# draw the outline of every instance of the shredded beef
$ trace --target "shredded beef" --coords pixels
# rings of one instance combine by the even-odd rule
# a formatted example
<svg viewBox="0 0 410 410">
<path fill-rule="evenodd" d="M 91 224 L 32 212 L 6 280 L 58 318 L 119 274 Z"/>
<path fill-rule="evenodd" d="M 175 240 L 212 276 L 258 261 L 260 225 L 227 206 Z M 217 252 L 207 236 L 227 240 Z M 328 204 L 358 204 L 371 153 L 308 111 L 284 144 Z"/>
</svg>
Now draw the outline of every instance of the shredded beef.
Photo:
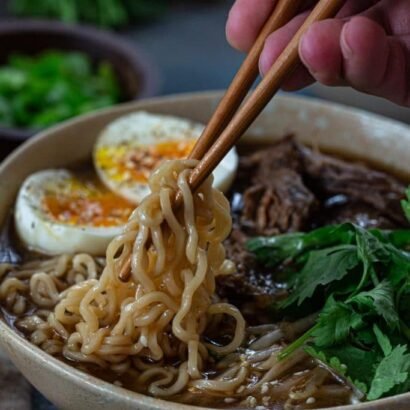
<svg viewBox="0 0 410 410">
<path fill-rule="evenodd" d="M 367 207 L 368 212 L 372 213 L 376 210 L 381 217 L 401 225 L 406 223 L 400 204 L 400 200 L 403 196 L 405 186 L 394 178 L 382 172 L 370 169 L 362 164 L 355 164 L 346 162 L 341 160 L 317 153 L 306 147 L 300 146 L 300 150 L 303 160 L 305 173 L 317 188 L 318 193 L 322 193 L 344 195 L 348 197 L 350 203 L 361 203 L 363 208 Z M 351 206 L 347 202 L 346 207 Z"/>
<path fill-rule="evenodd" d="M 244 193 L 244 206 L 241 220 L 243 224 L 252 228 L 257 235 L 276 235 L 282 233 L 301 230 L 305 227 L 313 209 L 316 205 L 316 200 L 314 196 L 304 184 L 300 175 L 291 169 L 282 168 L 272 172 L 270 178 L 264 183 L 260 182 L 247 189 Z"/>
<path fill-rule="evenodd" d="M 298 143 L 292 138 L 286 138 L 273 146 L 265 147 L 253 153 L 241 157 L 239 169 L 231 195 L 231 203 L 234 221 L 234 230 L 226 242 L 227 257 L 235 262 L 237 270 L 234 274 L 218 278 L 218 294 L 238 304 L 241 300 L 247 303 L 251 302 L 265 306 L 282 292 L 276 285 L 271 271 L 258 265 L 252 254 L 246 250 L 246 242 L 249 237 L 260 235 L 273 235 L 290 232 L 307 230 L 322 225 L 341 223 L 349 221 L 366 228 L 375 227 L 386 229 L 394 229 L 406 224 L 400 205 L 400 200 L 403 196 L 405 186 L 394 178 L 384 173 L 370 169 L 363 165 L 350 163 L 318 153 Z"/>
<path fill-rule="evenodd" d="M 242 225 L 251 229 L 254 235 L 275 235 L 292 231 L 299 231 L 304 229 L 309 218 L 317 203 L 315 198 L 311 191 L 307 188 L 302 180 L 301 174 L 303 165 L 299 147 L 293 139 L 286 138 L 272 149 L 258 151 L 244 160 L 241 164 L 247 171 L 248 186 L 243 193 L 243 209 L 240 220 Z"/>
</svg>

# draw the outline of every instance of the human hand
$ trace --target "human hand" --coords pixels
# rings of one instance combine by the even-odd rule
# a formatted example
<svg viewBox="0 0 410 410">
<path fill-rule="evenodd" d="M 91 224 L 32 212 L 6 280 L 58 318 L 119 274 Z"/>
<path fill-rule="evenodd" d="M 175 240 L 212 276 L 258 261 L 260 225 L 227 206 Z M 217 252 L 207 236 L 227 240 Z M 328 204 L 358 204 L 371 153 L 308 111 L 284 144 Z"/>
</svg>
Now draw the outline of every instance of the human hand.
<svg viewBox="0 0 410 410">
<path fill-rule="evenodd" d="M 303 64 L 286 82 L 282 88 L 289 91 L 302 88 L 316 81 L 329 86 L 349 85 L 357 90 L 385 98 L 401 105 L 410 106 L 410 0 L 348 0 L 336 18 L 322 21 L 311 26 L 303 37 L 298 51 Z M 273 11 L 276 1 L 270 0 L 237 0 L 230 12 L 226 29 L 228 40 L 232 46 L 242 51 L 248 51 L 252 46 L 264 23 Z M 297 16 L 283 27 L 271 34 L 266 41 L 260 60 L 260 70 L 262 74 L 266 73 L 288 43 L 308 15 L 308 11 Z"/>
</svg>

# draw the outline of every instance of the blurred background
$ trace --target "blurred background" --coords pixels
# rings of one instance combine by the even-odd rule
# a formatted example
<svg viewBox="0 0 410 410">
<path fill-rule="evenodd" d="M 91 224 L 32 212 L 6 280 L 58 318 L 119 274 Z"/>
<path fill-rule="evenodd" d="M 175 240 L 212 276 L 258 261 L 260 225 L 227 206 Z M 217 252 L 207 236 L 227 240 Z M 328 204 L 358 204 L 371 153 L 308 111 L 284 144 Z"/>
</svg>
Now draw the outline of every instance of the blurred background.
<svg viewBox="0 0 410 410">
<path fill-rule="evenodd" d="M 0 160 L 21 143 L 40 130 L 72 117 L 121 102 L 158 95 L 220 89 L 226 88 L 244 57 L 229 47 L 225 39 L 225 23 L 232 0 L 4 0 L 0 0 Z M 316 85 L 300 93 L 323 98 L 366 109 L 410 123 L 409 111 L 378 99 L 340 88 L 332 89 Z M 32 408 L 36 410 L 54 408 L 37 393 L 32 391 Z"/>
<path fill-rule="evenodd" d="M 1 0 L 0 8 L 0 158 L 41 129 L 72 117 L 121 102 L 158 95 L 226 88 L 244 57 L 229 47 L 225 39 L 225 21 L 233 0 L 16 0 Z M 404 121 L 410 122 L 409 110 L 345 89 L 331 89 L 316 85 L 300 92 L 309 96 L 315 96 L 366 109 Z"/>
</svg>

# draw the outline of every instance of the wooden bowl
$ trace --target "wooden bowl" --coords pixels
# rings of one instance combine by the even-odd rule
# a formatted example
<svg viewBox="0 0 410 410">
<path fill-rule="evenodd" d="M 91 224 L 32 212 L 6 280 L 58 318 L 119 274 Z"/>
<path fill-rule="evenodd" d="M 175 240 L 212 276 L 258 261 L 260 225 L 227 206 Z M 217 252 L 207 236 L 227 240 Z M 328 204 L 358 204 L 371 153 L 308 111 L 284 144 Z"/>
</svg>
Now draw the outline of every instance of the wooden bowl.
<svg viewBox="0 0 410 410">
<path fill-rule="evenodd" d="M 410 181 L 410 127 L 394 121 L 353 109 L 321 101 L 278 95 L 258 119 L 245 138 L 254 141 L 273 141 L 289 133 L 295 133 L 302 142 L 314 144 L 327 151 L 335 151 L 350 157 L 361 158 L 400 175 Z M 0 167 L 0 224 L 4 222 L 12 206 L 19 188 L 26 177 L 36 171 L 47 168 L 63 167 L 81 160 L 90 159 L 93 146 L 98 134 L 107 124 L 120 116 L 142 109 L 153 112 L 182 116 L 206 123 L 217 104 L 221 94 L 201 93 L 148 100 L 124 105 L 72 120 L 42 133 L 19 148 Z M 60 409 L 85 410 L 95 408 L 102 410 L 120 409 L 125 410 L 196 410 L 193 406 L 177 404 L 149 397 L 129 391 L 108 383 L 75 369 L 44 352 L 19 335 L 0 319 L 0 343 L 12 361 L 32 384 Z M 410 392 L 402 395 L 373 402 L 347 406 L 342 410 L 406 410 L 410 408 Z"/>
<path fill-rule="evenodd" d="M 79 51 L 89 56 L 93 62 L 106 61 L 112 65 L 119 81 L 122 92 L 122 98 L 124 102 L 154 96 L 158 88 L 157 73 L 145 55 L 137 47 L 115 34 L 86 26 L 70 25 L 58 22 L 37 20 L 13 20 L 1 22 L 0 27 L 0 65 L 5 64 L 10 54 L 19 53 L 30 55 L 35 55 L 49 49 L 71 51 Z M 6 140 L 10 143 L 4 149 L 15 146 L 33 135 L 35 131 L 28 129 L 0 127 L 0 140 Z"/>
</svg>

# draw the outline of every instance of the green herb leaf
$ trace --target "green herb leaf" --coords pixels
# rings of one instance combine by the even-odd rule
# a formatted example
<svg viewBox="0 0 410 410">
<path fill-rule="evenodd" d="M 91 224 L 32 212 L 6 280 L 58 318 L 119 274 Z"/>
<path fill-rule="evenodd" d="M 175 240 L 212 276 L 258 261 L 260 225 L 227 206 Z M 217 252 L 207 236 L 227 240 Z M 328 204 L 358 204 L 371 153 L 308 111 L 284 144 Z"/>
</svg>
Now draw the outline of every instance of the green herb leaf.
<svg viewBox="0 0 410 410">
<path fill-rule="evenodd" d="M 395 386 L 399 385 L 407 381 L 409 376 L 408 371 L 410 367 L 410 356 L 407 352 L 407 346 L 397 345 L 391 352 L 391 353 L 384 358 L 377 367 L 368 395 L 368 400 L 375 400 L 392 390 Z"/>
<path fill-rule="evenodd" d="M 377 325 L 374 325 L 373 328 L 374 333 L 376 337 L 378 343 L 383 352 L 384 356 L 388 356 L 392 351 L 392 346 L 389 339 L 380 329 Z"/>
<path fill-rule="evenodd" d="M 374 375 L 374 364 L 378 362 L 378 357 L 376 353 L 372 351 L 363 350 L 349 344 L 345 344 L 334 348 L 319 348 L 315 346 L 308 346 L 305 350 L 307 353 L 327 364 L 337 372 L 346 377 L 360 390 L 364 393 L 368 391 Z"/>
<path fill-rule="evenodd" d="M 318 325 L 312 335 L 314 338 L 315 345 L 319 347 L 326 347 L 344 342 L 348 337 L 351 331 L 359 328 L 363 325 L 363 321 L 361 315 L 357 313 L 348 305 L 340 302 L 336 302 L 332 296 L 328 300 L 325 306 L 319 316 Z"/>
<path fill-rule="evenodd" d="M 349 299 L 346 303 L 352 304 L 356 304 L 360 307 L 365 309 L 365 311 L 373 310 L 384 319 L 388 326 L 393 329 L 399 327 L 399 317 L 394 304 L 394 293 L 391 285 L 387 280 L 382 282 L 373 289 L 369 291 L 362 292 Z"/>
<path fill-rule="evenodd" d="M 349 223 L 339 225 L 331 225 L 320 228 L 308 233 L 294 233 L 269 237 L 259 237 L 251 239 L 247 243 L 248 250 L 255 254 L 258 260 L 264 264 L 273 267 L 286 260 L 296 258 L 300 253 L 318 248 L 327 247 L 334 245 L 345 244 L 349 244 L 353 242 L 355 235 L 355 226 Z"/>
<path fill-rule="evenodd" d="M 120 90 L 118 82 L 111 65 L 103 62 L 94 67 L 92 61 L 86 55 L 76 52 L 63 52 L 48 50 L 37 56 L 11 55 L 7 64 L 0 67 L 0 124 L 35 129 L 48 126 L 91 110 L 112 105 L 120 101 Z"/>
<path fill-rule="evenodd" d="M 351 270 L 359 264 L 359 260 L 357 254 L 355 245 L 340 245 L 329 248 L 310 252 L 307 263 L 299 274 L 291 295 L 284 301 L 283 306 L 288 306 L 296 302 L 299 306 L 306 298 L 311 298 L 315 291 L 319 286 L 323 286 L 339 280 L 346 276 Z"/>
<path fill-rule="evenodd" d="M 363 264 L 363 273 L 362 278 L 357 287 L 356 292 L 360 291 L 366 283 L 369 277 L 370 277 L 374 285 L 378 284 L 378 279 L 374 267 L 375 263 L 388 260 L 389 258 L 389 254 L 384 245 L 378 238 L 371 233 L 359 227 L 356 227 L 356 240 L 358 256 Z"/>
</svg>

